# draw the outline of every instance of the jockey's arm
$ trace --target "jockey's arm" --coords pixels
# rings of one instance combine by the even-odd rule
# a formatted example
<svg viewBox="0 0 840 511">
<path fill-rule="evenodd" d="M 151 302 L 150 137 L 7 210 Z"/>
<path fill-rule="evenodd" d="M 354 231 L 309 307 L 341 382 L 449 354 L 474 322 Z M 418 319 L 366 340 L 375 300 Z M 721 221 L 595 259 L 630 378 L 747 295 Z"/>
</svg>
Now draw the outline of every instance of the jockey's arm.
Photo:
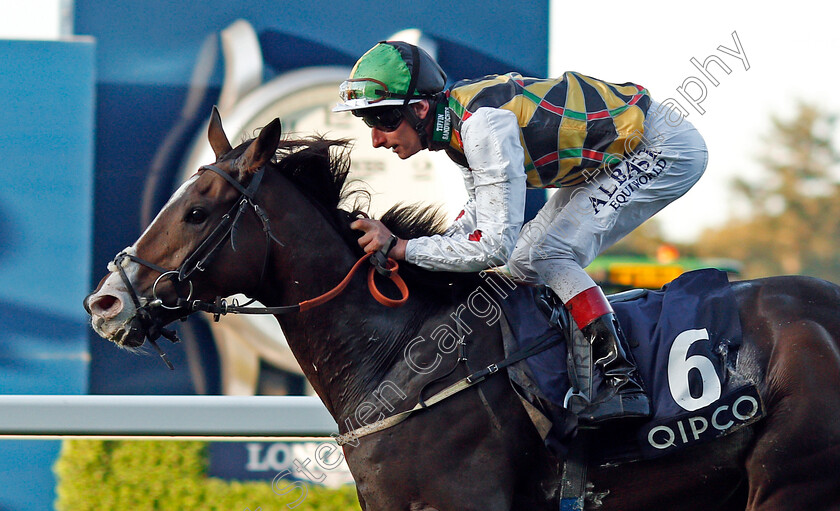
<svg viewBox="0 0 840 511">
<path fill-rule="evenodd" d="M 409 262 L 430 270 L 471 272 L 482 270 L 505 263 L 514 246 L 524 219 L 525 190 L 524 153 L 520 142 L 518 122 L 513 112 L 492 108 L 480 108 L 462 124 L 461 134 L 465 153 L 470 169 L 464 176 L 470 198 L 465 207 L 465 213 L 446 234 L 408 240 L 405 249 L 405 259 Z"/>
<path fill-rule="evenodd" d="M 444 234 L 445 236 L 468 235 L 476 230 L 476 202 L 475 189 L 472 172 L 468 167 L 457 165 L 462 173 L 468 196 L 467 201 L 454 221 L 447 229 Z"/>
</svg>

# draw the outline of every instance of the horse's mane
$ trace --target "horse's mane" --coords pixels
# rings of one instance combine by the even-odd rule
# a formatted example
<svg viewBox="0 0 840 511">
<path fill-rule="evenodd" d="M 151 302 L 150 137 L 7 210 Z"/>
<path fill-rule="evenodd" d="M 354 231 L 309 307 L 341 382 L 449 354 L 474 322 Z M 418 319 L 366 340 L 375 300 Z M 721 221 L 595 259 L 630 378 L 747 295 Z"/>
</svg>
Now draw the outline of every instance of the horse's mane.
<svg viewBox="0 0 840 511">
<path fill-rule="evenodd" d="M 343 210 L 349 215 L 368 214 L 370 194 L 363 182 L 355 180 L 347 181 L 350 169 L 349 140 L 343 139 L 331 140 L 319 135 L 302 139 L 282 140 L 278 148 L 276 160 L 277 167 L 297 186 L 312 199 L 328 210 L 336 210 L 351 204 L 352 211 Z M 404 238 L 442 234 L 446 226 L 446 219 L 439 207 L 433 205 L 417 204 L 407 205 L 400 203 L 390 208 L 380 219 L 387 227 L 399 237 Z"/>
<path fill-rule="evenodd" d="M 275 158 L 275 166 L 307 196 L 323 209 L 325 214 L 354 251 L 362 253 L 356 241 L 362 232 L 349 229 L 349 223 L 360 215 L 367 216 L 370 202 L 370 192 L 362 181 L 348 179 L 350 168 L 350 139 L 328 139 L 320 135 L 305 138 L 281 140 Z M 443 234 L 447 225 L 447 219 L 440 206 L 425 204 L 410 204 L 398 203 L 385 212 L 379 220 L 398 237 L 405 239 Z M 428 272 L 415 267 L 410 267 L 409 273 L 423 273 L 422 282 L 446 284 L 464 280 L 475 281 L 475 274 L 457 274 L 438 272 Z"/>
</svg>

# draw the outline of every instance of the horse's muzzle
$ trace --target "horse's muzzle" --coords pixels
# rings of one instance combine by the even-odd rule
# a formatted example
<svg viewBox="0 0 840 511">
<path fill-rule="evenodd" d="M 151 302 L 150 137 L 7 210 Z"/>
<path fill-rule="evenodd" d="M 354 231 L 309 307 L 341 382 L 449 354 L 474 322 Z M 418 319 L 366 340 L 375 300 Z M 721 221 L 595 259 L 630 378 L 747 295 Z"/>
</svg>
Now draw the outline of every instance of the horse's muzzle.
<svg viewBox="0 0 840 511">
<path fill-rule="evenodd" d="M 110 340 L 122 347 L 129 348 L 135 348 L 140 346 L 145 342 L 146 336 L 146 329 L 139 317 L 135 316 L 130 322 L 126 324 L 123 330 L 121 330 L 119 338 Z"/>
<path fill-rule="evenodd" d="M 142 345 L 145 337 L 142 322 L 137 316 L 136 311 L 131 302 L 119 297 L 117 293 L 104 292 L 100 289 L 85 298 L 84 306 L 91 318 L 91 326 L 100 336 L 121 346 L 130 348 Z"/>
</svg>

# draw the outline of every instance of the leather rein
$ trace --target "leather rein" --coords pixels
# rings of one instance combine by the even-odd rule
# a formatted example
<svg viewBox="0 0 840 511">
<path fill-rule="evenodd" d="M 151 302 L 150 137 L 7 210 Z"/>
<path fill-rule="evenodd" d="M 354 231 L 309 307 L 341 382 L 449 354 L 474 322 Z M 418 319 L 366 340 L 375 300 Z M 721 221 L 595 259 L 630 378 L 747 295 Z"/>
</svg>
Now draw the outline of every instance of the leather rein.
<svg viewBox="0 0 840 511">
<path fill-rule="evenodd" d="M 293 305 L 270 307 L 249 307 L 253 299 L 241 305 L 234 299 L 231 304 L 218 295 L 213 303 L 192 299 L 193 285 L 189 278 L 195 271 L 203 272 L 228 239 L 236 252 L 236 236 L 238 224 L 244 212 L 251 208 L 261 222 L 265 236 L 266 247 L 260 280 L 264 279 L 269 261 L 271 242 L 284 246 L 273 234 L 268 216 L 254 200 L 265 172 L 264 166 L 255 174 L 247 189 L 226 172 L 213 165 L 205 165 L 198 169 L 211 171 L 221 176 L 241 194 L 239 198 L 211 232 L 182 263 L 176 270 L 167 269 L 125 251 L 118 253 L 109 267 L 110 271 L 117 271 L 130 294 L 137 313 L 138 326 L 148 342 L 156 349 L 168 367 L 174 371 L 174 366 L 155 341 L 162 336 L 173 342 L 180 342 L 174 330 L 166 328 L 162 320 L 150 312 L 155 309 L 181 310 L 186 312 L 182 319 L 198 311 L 211 313 L 217 322 L 222 314 L 286 314 L 304 312 L 327 302 L 339 295 L 349 284 L 364 262 L 370 260 L 371 266 L 368 271 L 367 282 L 370 293 L 378 302 L 388 307 L 399 307 L 407 301 L 409 293 L 407 286 L 398 273 L 398 262 L 385 256 L 390 246 L 383 247 L 382 251 L 366 254 L 359 259 L 340 283 L 322 295 Z M 160 274 L 152 287 L 153 299 L 142 305 L 140 297 L 123 268 L 130 262 L 135 262 Z M 178 296 L 176 305 L 167 305 L 158 297 L 157 286 L 166 278 L 171 280 L 178 295 L 177 284 L 187 282 L 189 289 L 186 299 Z M 396 285 L 402 296 L 398 299 L 392 299 L 379 292 L 375 282 L 375 271 L 388 278 Z"/>
</svg>

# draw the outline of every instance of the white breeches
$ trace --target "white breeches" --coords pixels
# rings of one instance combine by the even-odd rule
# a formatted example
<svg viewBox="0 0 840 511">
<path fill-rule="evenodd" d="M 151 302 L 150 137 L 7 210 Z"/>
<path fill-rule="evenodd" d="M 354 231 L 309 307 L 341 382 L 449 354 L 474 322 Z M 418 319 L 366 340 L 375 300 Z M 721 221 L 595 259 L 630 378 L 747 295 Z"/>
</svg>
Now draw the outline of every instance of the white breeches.
<svg viewBox="0 0 840 511">
<path fill-rule="evenodd" d="M 610 170 L 600 170 L 579 186 L 558 189 L 541 209 L 533 220 L 523 226 L 507 266 L 516 279 L 531 284 L 544 283 L 550 286 L 564 303 L 581 292 L 597 285 L 583 269 L 600 254 L 666 206 L 684 194 L 699 180 L 705 169 L 708 158 L 705 142 L 697 130 L 684 118 L 677 127 L 670 126 L 665 119 L 666 115 L 658 113 L 659 104 L 653 102 L 646 120 L 644 140 L 631 155 Z"/>
</svg>

